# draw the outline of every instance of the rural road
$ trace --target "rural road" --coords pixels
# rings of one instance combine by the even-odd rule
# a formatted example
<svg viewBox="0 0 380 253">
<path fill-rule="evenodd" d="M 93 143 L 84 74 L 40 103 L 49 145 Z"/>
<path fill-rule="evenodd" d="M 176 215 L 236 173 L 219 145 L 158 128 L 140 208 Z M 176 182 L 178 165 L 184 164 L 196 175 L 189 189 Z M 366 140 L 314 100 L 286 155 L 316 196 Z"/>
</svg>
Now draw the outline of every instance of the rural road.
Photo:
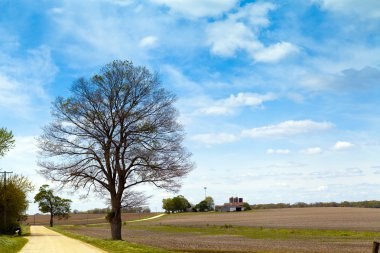
<svg viewBox="0 0 380 253">
<path fill-rule="evenodd" d="M 19 253 L 104 253 L 106 252 L 90 245 L 74 239 L 65 236 L 46 228 L 42 226 L 31 226 L 30 228 L 31 234 L 28 238 L 29 241 Z"/>
</svg>

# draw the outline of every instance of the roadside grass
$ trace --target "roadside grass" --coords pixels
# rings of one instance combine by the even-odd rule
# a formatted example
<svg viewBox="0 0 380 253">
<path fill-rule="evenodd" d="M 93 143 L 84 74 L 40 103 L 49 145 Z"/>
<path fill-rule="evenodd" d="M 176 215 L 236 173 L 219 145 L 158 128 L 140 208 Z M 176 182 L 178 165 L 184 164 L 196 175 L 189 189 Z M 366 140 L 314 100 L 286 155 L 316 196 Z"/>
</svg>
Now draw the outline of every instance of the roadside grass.
<svg viewBox="0 0 380 253">
<path fill-rule="evenodd" d="M 0 253 L 15 253 L 21 250 L 22 248 L 28 241 L 27 239 L 22 237 L 16 236 L 0 235 Z"/>
<path fill-rule="evenodd" d="M 159 253 L 176 252 L 174 251 L 170 251 L 152 247 L 131 243 L 124 241 L 116 241 L 108 239 L 100 239 L 92 237 L 80 235 L 78 234 L 69 232 L 59 227 L 54 227 L 52 228 L 48 228 L 51 229 L 62 234 L 74 239 L 77 239 L 92 245 L 108 252 L 113 253 Z"/>
</svg>

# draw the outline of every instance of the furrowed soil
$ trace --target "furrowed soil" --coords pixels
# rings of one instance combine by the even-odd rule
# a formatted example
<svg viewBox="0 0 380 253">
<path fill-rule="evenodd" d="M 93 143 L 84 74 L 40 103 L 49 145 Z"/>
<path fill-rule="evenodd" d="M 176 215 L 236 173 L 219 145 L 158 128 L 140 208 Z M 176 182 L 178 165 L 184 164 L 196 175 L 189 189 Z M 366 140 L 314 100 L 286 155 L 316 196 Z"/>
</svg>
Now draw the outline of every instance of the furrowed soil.
<svg viewBox="0 0 380 253">
<path fill-rule="evenodd" d="M 298 208 L 272 209 L 262 210 L 251 212 L 217 213 L 209 213 L 205 214 L 199 213 L 194 214 L 168 215 L 165 220 L 154 221 L 151 223 L 170 225 L 184 226 L 203 225 L 223 225 L 228 224 L 236 226 L 264 227 L 271 228 L 296 228 L 319 229 L 351 230 L 368 231 L 380 231 L 380 209 L 368 208 L 321 207 L 315 208 Z"/>
<path fill-rule="evenodd" d="M 126 223 L 123 228 L 123 239 L 130 242 L 184 252 L 371 252 L 373 239 L 380 239 L 380 210 L 375 209 L 357 208 L 293 208 L 291 209 L 278 209 L 233 213 L 195 213 L 167 215 L 155 220 L 133 223 Z M 94 237 L 107 239 L 111 238 L 109 226 L 102 226 L 68 226 L 63 228 L 71 232 Z"/>
</svg>

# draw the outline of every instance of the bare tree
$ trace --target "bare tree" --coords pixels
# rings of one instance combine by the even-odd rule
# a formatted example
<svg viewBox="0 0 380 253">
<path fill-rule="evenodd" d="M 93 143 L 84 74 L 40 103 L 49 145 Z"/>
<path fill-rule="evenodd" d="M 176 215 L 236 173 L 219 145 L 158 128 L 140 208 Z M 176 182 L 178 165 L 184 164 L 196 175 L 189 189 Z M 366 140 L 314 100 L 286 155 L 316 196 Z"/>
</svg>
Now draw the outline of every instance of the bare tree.
<svg viewBox="0 0 380 253">
<path fill-rule="evenodd" d="M 143 192 L 131 191 L 125 191 L 121 201 L 123 210 L 124 209 L 131 209 L 144 206 L 145 205 L 147 205 L 148 201 L 148 199 L 152 196 L 147 196 L 142 193 Z"/>
<path fill-rule="evenodd" d="M 180 187 L 180 179 L 190 172 L 194 165 L 190 160 L 191 154 L 182 146 L 184 131 L 176 120 L 178 114 L 173 105 L 175 97 L 161 86 L 159 79 L 144 67 L 136 67 L 129 61 L 114 61 L 101 69 L 99 74 L 89 79 L 81 78 L 72 85 L 72 94 L 69 98 L 58 97 L 53 104 L 52 115 L 54 120 L 43 129 L 43 133 L 39 139 L 41 173 L 51 180 L 60 182 L 64 185 L 70 184 L 76 189 L 86 188 L 100 193 L 108 192 L 111 202 L 111 229 L 112 239 L 121 240 L 121 214 L 122 200 L 124 192 L 139 184 L 149 183 L 161 188 L 174 191 Z"/>
</svg>

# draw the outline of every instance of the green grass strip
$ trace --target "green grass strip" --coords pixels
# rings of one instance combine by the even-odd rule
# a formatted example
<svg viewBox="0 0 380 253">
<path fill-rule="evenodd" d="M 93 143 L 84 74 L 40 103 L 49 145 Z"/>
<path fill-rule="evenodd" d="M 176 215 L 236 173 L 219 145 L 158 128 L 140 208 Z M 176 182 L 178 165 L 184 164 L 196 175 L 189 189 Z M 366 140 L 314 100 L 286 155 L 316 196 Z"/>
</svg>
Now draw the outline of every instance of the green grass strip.
<svg viewBox="0 0 380 253">
<path fill-rule="evenodd" d="M 15 236 L 15 237 L 3 235 L 1 235 L 0 238 L 0 253 L 15 253 L 21 250 L 22 248 L 28 241 L 26 238 Z"/>
<path fill-rule="evenodd" d="M 100 239 L 87 236 L 80 235 L 75 233 L 72 233 L 58 227 L 48 228 L 51 229 L 62 234 L 71 238 L 80 240 L 106 251 L 110 253 L 161 253 L 174 252 L 170 251 L 153 247 L 145 246 L 137 244 L 124 241 L 120 241 L 107 239 Z"/>
</svg>

